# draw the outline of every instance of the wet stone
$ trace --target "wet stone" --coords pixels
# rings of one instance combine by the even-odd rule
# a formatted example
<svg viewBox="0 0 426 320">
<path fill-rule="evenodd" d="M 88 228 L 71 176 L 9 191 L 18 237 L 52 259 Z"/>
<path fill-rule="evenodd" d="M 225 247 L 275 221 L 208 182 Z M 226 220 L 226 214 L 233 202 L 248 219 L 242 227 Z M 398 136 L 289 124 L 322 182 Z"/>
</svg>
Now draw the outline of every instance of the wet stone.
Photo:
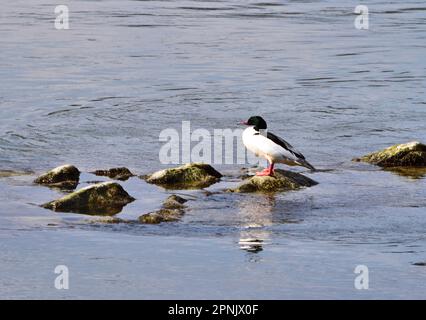
<svg viewBox="0 0 426 320">
<path fill-rule="evenodd" d="M 119 213 L 125 205 L 135 200 L 118 183 L 112 182 L 105 182 L 86 187 L 65 196 L 59 199 L 43 204 L 42 207 L 60 212 L 69 212 L 93 215 L 113 215 Z"/>
<path fill-rule="evenodd" d="M 274 176 L 253 176 L 249 178 L 244 180 L 238 187 L 232 189 L 228 189 L 227 191 L 241 193 L 264 192 L 264 193 L 297 190 L 304 187 L 310 187 L 319 183 L 299 173 L 277 169 L 276 168 Z"/>
<path fill-rule="evenodd" d="M 129 179 L 131 177 L 135 176 L 128 168 L 122 167 L 118 167 L 120 168 L 113 168 L 105 170 L 97 170 L 90 173 L 97 175 L 98 176 L 105 176 L 115 180 L 125 181 Z"/>
<path fill-rule="evenodd" d="M 44 185 L 50 187 L 62 189 L 74 189 L 78 186 L 80 176 L 80 172 L 75 166 L 71 165 L 63 165 L 51 170 L 35 179 L 33 183 Z"/>
<path fill-rule="evenodd" d="M 207 187 L 219 181 L 222 175 L 211 166 L 207 164 L 199 163 L 191 163 L 179 167 L 166 169 L 158 171 L 146 177 L 146 181 L 149 183 L 163 186 L 164 188 L 173 189 L 195 189 Z"/>
</svg>

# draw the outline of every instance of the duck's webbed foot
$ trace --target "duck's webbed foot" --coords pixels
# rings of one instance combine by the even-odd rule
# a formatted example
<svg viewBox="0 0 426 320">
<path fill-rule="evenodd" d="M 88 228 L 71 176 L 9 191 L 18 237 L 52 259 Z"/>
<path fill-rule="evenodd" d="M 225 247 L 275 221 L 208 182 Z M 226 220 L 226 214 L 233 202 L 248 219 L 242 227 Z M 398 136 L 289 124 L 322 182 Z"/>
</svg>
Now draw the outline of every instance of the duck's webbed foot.
<svg viewBox="0 0 426 320">
<path fill-rule="evenodd" d="M 256 172 L 256 176 L 273 176 L 274 174 L 274 164 L 272 164 L 266 168 L 262 171 L 260 172 Z"/>
</svg>

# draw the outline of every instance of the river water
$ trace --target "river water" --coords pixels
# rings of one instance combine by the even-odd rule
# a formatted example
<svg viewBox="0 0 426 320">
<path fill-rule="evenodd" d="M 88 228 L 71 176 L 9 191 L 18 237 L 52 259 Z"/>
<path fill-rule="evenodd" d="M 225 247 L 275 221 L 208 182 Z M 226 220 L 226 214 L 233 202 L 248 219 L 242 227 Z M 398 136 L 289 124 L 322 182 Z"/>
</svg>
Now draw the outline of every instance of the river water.
<svg viewBox="0 0 426 320">
<path fill-rule="evenodd" d="M 69 2 L 70 30 L 55 30 L 55 2 L 43 0 L 0 1 L 0 170 L 13 170 L 21 175 L 0 174 L 0 298 L 269 298 L 425 298 L 426 268 L 414 264 L 426 261 L 425 175 L 403 175 L 350 161 L 354 157 L 395 144 L 415 140 L 426 141 L 426 6 L 423 1 L 369 1 L 369 30 L 359 30 L 354 26 L 356 2 L 320 1 L 75 1 Z M 90 217 L 70 214 L 55 214 L 36 205 L 62 196 L 60 192 L 31 184 L 37 174 L 63 163 L 72 163 L 83 171 L 124 166 L 141 175 L 165 167 L 159 162 L 160 134 L 165 128 L 180 130 L 183 121 L 191 121 L 191 129 L 236 129 L 236 123 L 258 113 L 267 120 L 269 128 L 299 148 L 310 162 L 323 171 L 306 174 L 320 183 L 310 189 L 273 195 L 239 195 L 220 192 L 225 188 L 239 183 L 235 177 L 242 165 L 213 166 L 230 175 L 205 191 L 177 191 L 189 198 L 189 209 L 182 221 L 154 226 L 92 223 Z M 172 193 L 133 177 L 121 185 L 137 199 L 117 216 L 130 219 L 160 207 L 162 200 Z M 70 290 L 55 290 L 56 265 L 67 265 L 70 276 Z M 369 269 L 369 290 L 356 290 L 354 269 L 361 264 Z M 84 172 L 80 187 L 98 178 Z"/>
</svg>

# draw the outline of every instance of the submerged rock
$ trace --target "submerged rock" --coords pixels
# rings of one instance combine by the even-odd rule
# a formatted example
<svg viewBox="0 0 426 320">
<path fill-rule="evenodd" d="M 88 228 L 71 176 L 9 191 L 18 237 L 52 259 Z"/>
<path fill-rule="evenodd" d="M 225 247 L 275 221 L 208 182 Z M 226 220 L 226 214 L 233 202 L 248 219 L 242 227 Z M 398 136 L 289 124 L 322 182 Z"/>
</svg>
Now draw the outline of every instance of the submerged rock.
<svg viewBox="0 0 426 320">
<path fill-rule="evenodd" d="M 97 170 L 90 173 L 92 173 L 98 176 L 106 176 L 112 179 L 124 181 L 129 179 L 129 178 L 134 176 L 134 175 L 128 168 L 122 167 L 118 167 L 120 168 L 114 168 L 106 170 Z"/>
<path fill-rule="evenodd" d="M 258 192 L 271 192 L 286 191 L 295 190 L 299 189 L 303 187 L 310 187 L 319 183 L 299 173 L 277 169 L 276 168 L 274 176 L 253 176 L 245 180 L 236 188 L 232 189 L 228 189 L 228 191 L 233 192 L 243 193 Z"/>
<path fill-rule="evenodd" d="M 383 167 L 426 167 L 426 145 L 416 141 L 404 144 L 400 144 L 392 146 L 383 150 L 366 155 L 360 158 L 356 158 L 354 161 L 360 161 L 369 163 L 377 165 Z"/>
<path fill-rule="evenodd" d="M 123 219 L 116 217 L 110 216 L 106 216 L 108 217 L 103 217 L 99 219 L 93 220 L 88 220 L 87 222 L 91 224 L 128 224 L 132 223 L 132 221 Z"/>
<path fill-rule="evenodd" d="M 18 176 L 29 175 L 33 173 L 34 172 L 26 171 L 22 171 L 4 170 L 0 170 L 0 178 L 5 178 L 9 177 Z"/>
<path fill-rule="evenodd" d="M 60 212 L 70 212 L 95 215 L 113 215 L 120 212 L 125 205 L 135 200 L 118 183 L 112 182 L 105 182 L 86 187 L 63 197 L 59 199 L 42 205 L 45 208 Z"/>
<path fill-rule="evenodd" d="M 203 163 L 190 163 L 179 167 L 166 169 L 159 171 L 147 176 L 146 180 L 148 183 L 160 185 L 166 188 L 175 189 L 179 189 L 202 188 L 210 186 L 210 185 L 219 181 L 222 175 L 211 166 Z"/>
<path fill-rule="evenodd" d="M 401 176 L 412 179 L 421 179 L 425 177 L 426 175 L 426 167 L 391 167 L 389 168 L 385 168 L 384 170 L 391 172 L 400 176 Z"/>
<path fill-rule="evenodd" d="M 145 214 L 139 217 L 139 222 L 147 224 L 157 224 L 163 222 L 172 222 L 177 221 L 184 215 L 185 211 L 185 207 L 184 203 L 188 201 L 188 200 L 176 195 L 171 195 L 163 202 L 162 209 L 149 213 Z"/>
<path fill-rule="evenodd" d="M 54 187 L 66 189 L 75 189 L 79 182 L 80 172 L 74 165 L 66 165 L 60 166 L 52 170 L 51 170 L 34 180 L 34 183 L 45 185 L 50 187 Z"/>
</svg>

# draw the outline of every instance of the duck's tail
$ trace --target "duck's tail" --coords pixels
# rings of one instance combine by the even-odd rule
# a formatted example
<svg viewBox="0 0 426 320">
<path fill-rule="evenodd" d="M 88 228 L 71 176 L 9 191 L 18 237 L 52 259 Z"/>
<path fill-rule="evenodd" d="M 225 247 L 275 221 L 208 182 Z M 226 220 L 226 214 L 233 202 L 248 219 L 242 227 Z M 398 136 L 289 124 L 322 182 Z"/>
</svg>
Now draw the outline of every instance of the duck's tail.
<svg viewBox="0 0 426 320">
<path fill-rule="evenodd" d="M 309 169 L 313 172 L 316 171 L 315 167 L 313 166 L 307 161 L 303 159 L 300 159 L 296 162 L 300 165 Z"/>
</svg>

